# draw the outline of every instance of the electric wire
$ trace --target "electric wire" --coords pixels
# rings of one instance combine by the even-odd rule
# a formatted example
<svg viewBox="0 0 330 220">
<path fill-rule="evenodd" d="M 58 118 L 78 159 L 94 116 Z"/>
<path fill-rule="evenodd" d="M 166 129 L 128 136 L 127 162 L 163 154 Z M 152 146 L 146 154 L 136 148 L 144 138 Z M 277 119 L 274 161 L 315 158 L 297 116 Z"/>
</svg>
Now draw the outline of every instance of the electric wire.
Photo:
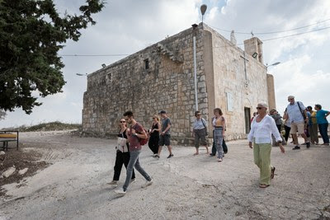
<svg viewBox="0 0 330 220">
<path fill-rule="evenodd" d="M 251 33 L 261 35 L 274 34 L 288 32 L 297 30 L 313 26 L 330 21 L 330 19 L 326 19 L 312 24 L 299 27 L 291 29 L 285 30 L 274 31 L 268 32 L 254 32 L 252 31 L 248 33 L 249 32 L 235 31 L 234 30 L 235 34 L 247 34 L 251 35 Z M 232 32 L 232 30 L 228 30 L 222 29 L 214 26 L 208 25 L 211 27 L 218 30 L 226 32 Z"/>
<path fill-rule="evenodd" d="M 59 56 L 66 57 L 110 57 L 127 56 L 131 54 L 64 54 Z M 262 42 L 272 41 L 275 40 L 287 38 L 297 36 L 306 34 L 319 31 L 322 31 L 330 28 L 330 26 L 326 26 L 328 27 L 325 27 L 313 30 L 297 33 L 288 35 L 271 38 L 266 39 L 262 39 Z M 287 32 L 304 28 L 312 26 L 316 24 L 323 23 L 327 21 L 330 21 L 330 19 L 328 19 L 317 23 L 300 27 L 292 29 L 285 31 L 278 31 L 263 33 L 253 33 L 256 34 L 266 34 L 271 33 L 273 34 Z M 213 27 L 214 29 L 218 29 L 219 28 Z M 225 46 L 217 46 L 220 47 L 227 47 Z M 244 45 L 242 44 L 238 44 L 238 46 L 240 45 Z M 238 33 L 240 32 L 235 32 L 235 34 Z M 250 34 L 252 33 L 247 33 Z"/>
</svg>

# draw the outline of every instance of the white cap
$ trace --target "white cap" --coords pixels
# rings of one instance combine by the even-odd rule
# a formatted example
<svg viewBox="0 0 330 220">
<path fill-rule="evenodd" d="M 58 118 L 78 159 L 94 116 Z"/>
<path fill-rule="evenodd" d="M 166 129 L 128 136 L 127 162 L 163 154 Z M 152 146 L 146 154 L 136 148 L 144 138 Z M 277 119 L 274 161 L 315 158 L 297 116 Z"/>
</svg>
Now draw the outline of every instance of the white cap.
<svg viewBox="0 0 330 220">
<path fill-rule="evenodd" d="M 258 103 L 258 106 L 261 106 L 265 108 L 268 108 L 268 105 L 265 103 Z"/>
</svg>

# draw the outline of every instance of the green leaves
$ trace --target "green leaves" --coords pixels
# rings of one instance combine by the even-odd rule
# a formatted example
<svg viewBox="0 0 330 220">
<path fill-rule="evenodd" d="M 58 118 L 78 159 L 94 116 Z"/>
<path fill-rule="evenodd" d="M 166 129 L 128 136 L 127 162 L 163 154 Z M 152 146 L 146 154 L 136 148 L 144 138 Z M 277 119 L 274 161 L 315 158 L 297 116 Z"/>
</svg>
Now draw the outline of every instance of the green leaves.
<svg viewBox="0 0 330 220">
<path fill-rule="evenodd" d="M 105 4 L 99 0 L 87 0 L 85 5 L 80 6 L 81 15 L 66 15 L 62 19 L 58 14 L 52 0 L 0 0 L 0 87 L 0 110 L 12 111 L 16 108 L 21 108 L 29 115 L 35 106 L 41 105 L 33 95 L 35 91 L 42 97 L 60 92 L 65 83 L 61 70 L 64 66 L 60 58 L 57 53 L 62 48 L 67 39 L 78 41 L 81 34 L 80 30 L 87 28 L 88 24 L 96 24 L 91 15 L 100 12 Z"/>
</svg>

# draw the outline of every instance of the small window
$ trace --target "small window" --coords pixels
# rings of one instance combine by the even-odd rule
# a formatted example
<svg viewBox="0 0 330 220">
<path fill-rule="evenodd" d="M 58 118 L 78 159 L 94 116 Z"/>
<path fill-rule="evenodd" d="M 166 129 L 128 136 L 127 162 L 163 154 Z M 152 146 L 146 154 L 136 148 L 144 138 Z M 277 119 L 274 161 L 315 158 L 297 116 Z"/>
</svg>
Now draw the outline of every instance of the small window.
<svg viewBox="0 0 330 220">
<path fill-rule="evenodd" d="M 229 92 L 226 93 L 227 97 L 227 110 L 229 111 L 233 111 L 233 98 L 231 93 Z"/>
<path fill-rule="evenodd" d="M 148 70 L 149 68 L 149 61 L 150 60 L 146 59 L 145 58 L 144 63 L 145 70 Z"/>
</svg>

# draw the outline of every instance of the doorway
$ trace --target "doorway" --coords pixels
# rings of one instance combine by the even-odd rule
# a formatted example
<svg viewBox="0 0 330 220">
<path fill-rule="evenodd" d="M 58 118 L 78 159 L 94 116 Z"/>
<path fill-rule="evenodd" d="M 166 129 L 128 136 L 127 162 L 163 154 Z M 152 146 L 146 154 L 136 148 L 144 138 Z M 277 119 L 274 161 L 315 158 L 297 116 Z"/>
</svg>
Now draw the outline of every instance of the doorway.
<svg viewBox="0 0 330 220">
<path fill-rule="evenodd" d="M 251 127 L 251 115 L 250 108 L 245 107 L 244 109 L 245 121 L 245 129 L 247 135 L 250 131 Z"/>
</svg>

